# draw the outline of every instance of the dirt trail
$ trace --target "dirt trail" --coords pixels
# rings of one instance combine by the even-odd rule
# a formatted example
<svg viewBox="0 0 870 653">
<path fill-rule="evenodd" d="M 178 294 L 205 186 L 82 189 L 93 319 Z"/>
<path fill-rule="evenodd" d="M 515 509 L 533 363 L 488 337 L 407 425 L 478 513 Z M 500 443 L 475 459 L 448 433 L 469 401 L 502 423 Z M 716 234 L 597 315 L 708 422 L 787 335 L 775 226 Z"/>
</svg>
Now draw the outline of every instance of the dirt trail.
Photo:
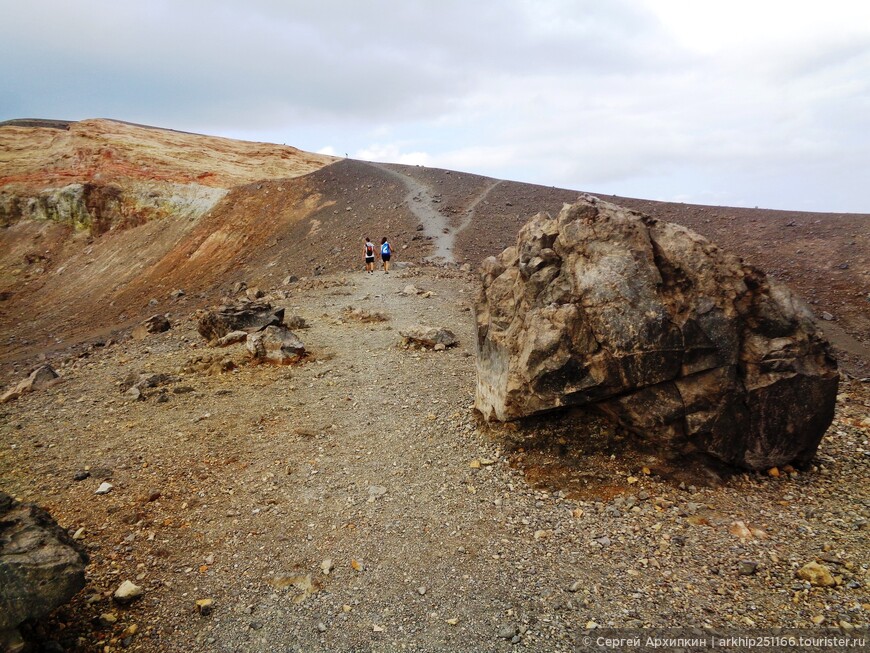
<svg viewBox="0 0 870 653">
<path fill-rule="evenodd" d="M 401 180 L 408 190 L 403 200 L 423 226 L 426 237 L 431 239 L 433 246 L 433 253 L 427 258 L 432 261 L 455 262 L 454 251 L 454 244 L 456 233 L 451 227 L 448 219 L 432 206 L 440 201 L 433 189 L 408 174 L 402 174 L 386 164 L 371 163 L 371 165 Z"/>
<path fill-rule="evenodd" d="M 471 202 L 466 210 L 465 215 L 459 226 L 452 235 L 454 240 L 461 233 L 471 225 L 474 219 L 477 206 L 488 197 L 491 192 L 503 182 L 503 180 L 494 180 L 485 187 L 475 199 Z"/>
</svg>

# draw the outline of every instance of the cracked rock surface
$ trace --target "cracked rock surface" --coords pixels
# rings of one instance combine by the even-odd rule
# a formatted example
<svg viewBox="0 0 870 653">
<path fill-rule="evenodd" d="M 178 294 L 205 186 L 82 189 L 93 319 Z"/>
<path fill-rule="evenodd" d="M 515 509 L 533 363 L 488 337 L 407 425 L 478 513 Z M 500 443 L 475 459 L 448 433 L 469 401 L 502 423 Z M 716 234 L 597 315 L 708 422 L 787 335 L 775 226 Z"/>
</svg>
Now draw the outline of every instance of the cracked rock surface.
<svg viewBox="0 0 870 653">
<path fill-rule="evenodd" d="M 690 230 L 586 196 L 553 218 L 540 213 L 520 230 L 516 245 L 484 261 L 481 268 L 482 287 L 476 302 L 478 343 L 476 407 L 488 420 L 512 420 L 565 407 L 592 406 L 673 454 L 708 454 L 729 464 L 756 470 L 811 459 L 833 416 L 839 376 L 829 349 L 808 308 L 785 287 Z"/>
</svg>

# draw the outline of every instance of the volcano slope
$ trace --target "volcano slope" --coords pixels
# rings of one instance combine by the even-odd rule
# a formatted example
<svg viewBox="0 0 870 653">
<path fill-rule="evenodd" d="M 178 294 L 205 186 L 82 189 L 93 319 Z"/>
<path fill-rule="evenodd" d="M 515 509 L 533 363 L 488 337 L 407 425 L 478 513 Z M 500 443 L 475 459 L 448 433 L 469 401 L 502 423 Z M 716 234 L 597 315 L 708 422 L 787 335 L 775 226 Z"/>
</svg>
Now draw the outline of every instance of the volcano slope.
<svg viewBox="0 0 870 653">
<path fill-rule="evenodd" d="M 712 487 L 703 474 L 685 476 L 605 422 L 566 416 L 485 428 L 473 415 L 474 367 L 471 303 L 476 277 L 444 262 L 473 263 L 511 243 L 522 221 L 539 210 L 554 212 L 577 193 L 445 171 L 342 160 L 293 178 L 242 180 L 203 212 L 159 217 L 94 233 L 73 226 L 20 219 L 3 229 L 3 380 L 17 380 L 43 357 L 62 373 L 62 382 L 0 407 L 0 487 L 14 496 L 42 504 L 89 548 L 88 588 L 30 635 L 79 650 L 206 651 L 311 650 L 571 650 L 594 627 L 866 628 L 868 621 L 868 388 L 860 379 L 844 378 L 834 422 L 809 468 L 727 476 Z M 783 261 L 774 271 L 833 317 L 853 351 L 845 368 L 861 375 L 867 246 L 867 217 L 793 214 L 650 203 L 650 212 L 721 234 L 717 241 L 757 263 Z M 209 349 L 195 331 L 194 308 L 217 302 L 238 280 L 264 289 L 268 300 L 311 323 L 299 332 L 311 357 L 295 368 L 251 365 L 240 344 L 224 350 Z M 404 350 L 398 333 L 415 322 L 452 328 L 461 344 L 442 352 Z M 361 244 L 364 236 L 390 236 L 398 260 L 415 266 L 367 276 L 361 269 Z M 167 373 L 176 379 L 134 401 L 119 390 L 132 372 Z M 130 326 L 156 312 L 170 314 L 172 330 L 140 340 L 129 338 Z M 815 586 L 795 576 L 810 561 L 819 561 L 838 577 L 830 587 Z M 144 587 L 144 597 L 126 608 L 115 605 L 110 595 L 124 579 Z M 385 321 L 360 322 L 348 315 L 347 306 L 384 313 Z M 827 252 L 824 266 L 796 253 L 809 243 Z M 236 370 L 210 376 L 208 359 L 234 361 Z M 197 599 L 214 599 L 211 615 L 196 614 Z M 106 479 L 115 486 L 106 496 L 93 493 Z M 399 293 L 410 283 L 432 295 Z"/>
</svg>

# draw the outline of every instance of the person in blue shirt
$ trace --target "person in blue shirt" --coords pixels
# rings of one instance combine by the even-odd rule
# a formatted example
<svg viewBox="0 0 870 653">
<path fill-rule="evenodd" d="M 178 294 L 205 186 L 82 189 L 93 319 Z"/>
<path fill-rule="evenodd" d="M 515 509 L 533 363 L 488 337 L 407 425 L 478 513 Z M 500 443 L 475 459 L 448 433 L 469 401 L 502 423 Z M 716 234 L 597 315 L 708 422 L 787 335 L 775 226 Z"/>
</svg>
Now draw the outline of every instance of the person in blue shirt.
<svg viewBox="0 0 870 653">
<path fill-rule="evenodd" d="M 381 259 L 383 263 L 385 273 L 389 273 L 389 268 L 392 250 L 390 245 L 386 237 L 383 237 L 382 240 L 380 253 Z"/>
</svg>

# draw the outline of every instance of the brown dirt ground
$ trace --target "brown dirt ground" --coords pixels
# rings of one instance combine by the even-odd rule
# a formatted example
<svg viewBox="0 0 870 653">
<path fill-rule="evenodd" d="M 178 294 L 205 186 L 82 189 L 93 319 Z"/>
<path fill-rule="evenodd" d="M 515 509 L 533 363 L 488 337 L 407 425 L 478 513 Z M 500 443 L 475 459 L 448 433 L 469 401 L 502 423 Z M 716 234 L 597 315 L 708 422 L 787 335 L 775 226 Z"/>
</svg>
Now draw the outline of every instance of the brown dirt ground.
<svg viewBox="0 0 870 653">
<path fill-rule="evenodd" d="M 870 376 L 869 216 L 799 213 L 607 199 L 691 227 L 790 285 L 820 313 L 832 314 L 825 331 L 835 342 L 845 376 L 835 420 L 812 467 L 773 477 L 758 474 L 729 476 L 719 488 L 673 477 L 660 460 L 605 424 L 559 417 L 533 424 L 492 428 L 478 424 L 470 409 L 475 379 L 470 301 L 476 278 L 453 267 L 430 264 L 375 277 L 360 273 L 362 237 L 390 236 L 398 261 L 418 263 L 446 242 L 456 264 L 473 264 L 511 244 L 522 222 L 539 211 L 555 212 L 579 193 L 440 170 L 342 160 L 301 177 L 244 182 L 199 220 L 161 220 L 92 237 L 54 224 L 16 223 L 0 231 L 0 384 L 19 380 L 42 358 L 61 370 L 63 382 L 0 408 L 0 488 L 46 506 L 66 529 L 83 531 L 92 556 L 87 590 L 36 631 L 74 650 L 120 649 L 127 625 L 139 626 L 129 649 L 146 651 L 367 650 L 570 650 L 592 626 L 804 627 L 868 624 L 868 441 L 870 393 L 859 377 Z M 240 347 L 222 353 L 205 348 L 190 317 L 195 309 L 215 303 L 239 280 L 273 291 L 273 301 L 307 318 L 313 326 L 301 334 L 313 357 L 294 368 L 249 365 Z M 397 349 L 399 329 L 417 321 L 450 326 L 460 337 L 460 347 L 439 353 Z M 179 379 L 137 403 L 118 393 L 117 384 L 129 371 L 173 372 Z M 807 588 L 793 575 L 799 566 L 818 557 L 843 578 L 834 589 Z M 238 372 L 217 376 L 177 370 L 199 355 L 228 355 L 239 364 Z M 153 313 L 170 313 L 173 330 L 140 342 L 128 339 L 130 328 Z M 146 587 L 145 599 L 123 610 L 106 595 L 127 577 Z M 343 319 L 347 304 L 385 312 L 391 319 L 370 325 Z M 743 542 L 728 532 L 736 519 L 766 532 Z M 194 614 L 193 600 L 214 597 L 218 609 L 207 619 Z M 397 294 L 408 282 L 435 291 L 431 299 Z M 92 619 L 109 610 L 121 617 L 116 627 L 95 626 Z M 736 571 L 743 558 L 759 562 L 758 573 L 742 577 Z M 116 484 L 112 494 L 97 498 L 92 492 L 103 478 Z M 503 626 L 520 633 L 516 646 L 497 636 Z M 296 602 L 309 573 L 315 592 Z M 72 475 L 87 466 L 93 477 L 77 484 Z M 329 577 L 319 571 L 325 557 L 336 565 Z M 289 273 L 304 280 L 284 286 Z"/>
<path fill-rule="evenodd" d="M 206 348 L 191 318 L 174 317 L 172 330 L 140 341 L 127 339 L 54 360 L 64 381 L 1 408 L 0 486 L 19 498 L 44 505 L 70 533 L 81 529 L 91 557 L 87 587 L 70 604 L 29 632 L 32 637 L 78 651 L 387 651 L 574 650 L 590 628 L 775 628 L 866 627 L 870 621 L 868 550 L 870 399 L 868 383 L 844 382 L 835 420 L 812 466 L 801 471 L 727 476 L 718 486 L 704 486 L 705 477 L 677 474 L 656 455 L 595 417 L 558 416 L 518 425 L 484 426 L 473 415 L 473 276 L 433 265 L 382 274 L 349 273 L 308 278 L 272 292 L 269 299 L 311 324 L 299 333 L 312 356 L 295 368 L 249 364 L 241 344 L 222 350 Z M 461 344 L 442 353 L 400 349 L 401 329 L 417 322 L 451 327 Z M 169 373 L 176 379 L 136 402 L 120 392 L 118 384 L 131 372 Z M 841 577 L 835 588 L 811 588 L 795 577 L 797 568 L 819 558 Z M 183 368 L 199 357 L 232 358 L 239 368 L 216 376 Z M 125 608 L 114 605 L 110 594 L 127 578 L 146 589 L 143 599 Z M 384 313 L 390 319 L 372 324 L 347 319 L 347 305 Z M 743 541 L 730 532 L 736 520 L 763 531 Z M 196 614 L 194 602 L 214 598 L 216 611 L 206 618 Z M 108 496 L 93 495 L 104 479 L 115 485 Z M 744 559 L 759 565 L 755 574 L 738 573 Z M 432 296 L 399 294 L 410 283 Z M 74 474 L 87 468 L 92 477 L 76 483 Z M 115 625 L 99 624 L 106 612 L 118 618 Z M 335 567 L 328 576 L 320 568 L 327 558 Z M 498 635 L 517 632 L 517 645 Z"/>
</svg>

